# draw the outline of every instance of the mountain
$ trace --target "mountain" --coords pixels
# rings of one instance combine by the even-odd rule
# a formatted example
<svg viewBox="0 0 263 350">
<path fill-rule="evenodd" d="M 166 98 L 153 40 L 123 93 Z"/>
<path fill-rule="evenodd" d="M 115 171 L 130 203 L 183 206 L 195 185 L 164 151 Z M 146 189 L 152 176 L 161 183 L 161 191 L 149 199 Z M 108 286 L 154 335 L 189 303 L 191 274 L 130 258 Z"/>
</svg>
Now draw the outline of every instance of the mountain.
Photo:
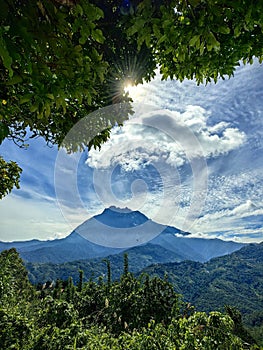
<svg viewBox="0 0 263 350">
<path fill-rule="evenodd" d="M 174 227 L 162 225 L 154 222 L 138 211 L 132 211 L 126 208 L 122 209 L 114 207 L 106 208 L 102 213 L 87 220 L 80 225 L 66 238 L 47 241 L 40 241 L 36 240 L 20 242 L 0 242 L 0 251 L 8 249 L 12 247 L 16 248 L 23 260 L 29 262 L 35 262 L 42 263 L 46 262 L 57 263 L 61 263 L 84 259 L 88 260 L 96 258 L 102 258 L 111 255 L 117 254 L 136 246 L 138 247 L 138 251 L 143 250 L 150 244 L 155 247 L 156 253 L 160 255 L 157 251 L 162 248 L 166 250 L 166 255 L 174 257 L 169 261 L 174 261 L 191 260 L 204 262 L 214 257 L 230 253 L 241 248 L 244 244 L 233 242 L 228 242 L 216 239 L 211 239 L 191 238 L 187 232 L 184 232 Z M 153 262 L 163 262 L 160 257 L 159 261 L 154 260 Z"/>
<path fill-rule="evenodd" d="M 174 285 L 177 292 L 183 295 L 185 301 L 189 302 L 194 305 L 198 309 L 203 311 L 220 310 L 224 309 L 224 305 L 232 305 L 238 308 L 244 316 L 246 321 L 257 322 L 258 317 L 262 325 L 263 315 L 263 242 L 259 244 L 250 244 L 231 254 L 211 259 L 207 262 L 203 263 L 191 261 L 187 261 L 176 263 L 168 263 L 149 266 L 141 271 L 153 275 L 157 275 L 160 277 L 167 275 L 170 282 Z"/>
<path fill-rule="evenodd" d="M 203 262 L 208 260 L 214 257 L 220 256 L 232 253 L 234 251 L 239 249 L 245 245 L 245 244 L 238 243 L 230 241 L 225 241 L 218 239 L 210 239 L 196 238 L 184 236 L 175 236 L 173 232 L 165 231 L 157 237 L 152 240 L 151 243 L 159 245 L 174 252 L 175 253 L 182 256 L 184 258 L 181 260 L 190 260 Z"/>
<path fill-rule="evenodd" d="M 85 226 L 88 222 L 89 226 L 94 220 L 110 227 L 115 228 L 128 228 L 145 224 L 149 219 L 143 214 L 141 212 L 137 211 L 131 211 L 130 209 L 126 208 L 118 208 L 114 206 L 105 209 L 104 210 L 101 214 L 97 215 L 93 218 L 85 222 L 84 223 Z"/>
<path fill-rule="evenodd" d="M 241 312 L 242 317 L 244 324 L 254 338 L 263 346 L 263 242 L 259 244 L 250 244 L 231 254 L 211 259 L 207 262 L 203 263 L 191 261 L 187 261 L 176 263 L 155 264 L 144 269 L 140 272 L 156 275 L 160 277 L 168 276 L 168 280 L 174 285 L 176 291 L 183 296 L 184 300 L 191 303 L 198 310 L 208 312 L 214 310 L 223 311 L 226 305 L 232 306 Z"/>
<path fill-rule="evenodd" d="M 58 279 L 66 280 L 71 276 L 75 284 L 79 278 L 79 270 L 83 270 L 84 274 L 84 280 L 88 280 L 91 278 L 97 279 L 101 276 L 106 276 L 107 270 L 105 259 L 99 258 L 94 258 L 94 259 L 66 262 L 58 264 L 52 263 L 45 263 L 27 262 L 25 265 L 28 271 L 29 279 L 33 284 L 42 283 L 48 280 L 52 281 L 52 280 L 56 281 Z M 182 261 L 182 257 L 160 246 L 157 246 L 149 243 L 145 245 L 133 247 L 121 253 L 107 256 L 107 260 L 111 263 L 112 279 L 115 280 L 119 279 L 123 271 L 123 254 L 128 252 L 129 262 L 129 272 L 137 273 L 146 267 L 153 264 L 180 261 Z"/>
<path fill-rule="evenodd" d="M 138 211 L 132 211 L 126 207 L 122 209 L 112 206 L 104 210 L 103 213 L 96 216 L 84 222 L 74 230 L 83 237 L 99 245 L 124 249 L 134 246 L 144 244 L 150 241 L 155 237 L 162 233 L 169 233 L 175 235 L 179 234 L 185 236 L 189 234 L 174 227 L 159 224 L 149 219 L 143 214 Z"/>
<path fill-rule="evenodd" d="M 8 243 L 2 242 L 0 244 L 0 251 L 8 249 L 12 247 L 16 248 L 23 260 L 27 261 L 44 263 L 47 262 L 62 263 L 68 261 L 72 261 L 80 259 L 91 259 L 95 257 L 104 257 L 110 254 L 115 254 L 121 251 L 121 249 L 105 247 L 93 243 L 87 240 L 77 233 L 74 230 L 67 238 L 44 241 L 40 241 L 34 240 L 35 241 L 13 242 Z"/>
</svg>

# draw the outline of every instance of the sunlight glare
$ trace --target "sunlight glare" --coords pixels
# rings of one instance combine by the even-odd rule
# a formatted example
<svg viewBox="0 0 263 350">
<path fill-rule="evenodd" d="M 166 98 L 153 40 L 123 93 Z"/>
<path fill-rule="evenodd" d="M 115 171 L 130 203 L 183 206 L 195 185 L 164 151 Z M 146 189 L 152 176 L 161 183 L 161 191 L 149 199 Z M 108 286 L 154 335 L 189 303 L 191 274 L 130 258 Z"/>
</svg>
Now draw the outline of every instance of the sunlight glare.
<svg viewBox="0 0 263 350">
<path fill-rule="evenodd" d="M 130 97 L 134 100 L 135 100 L 139 99 L 143 92 L 142 85 L 143 84 L 134 85 L 130 82 L 129 81 L 126 85 L 125 83 L 124 89 L 125 93 L 128 93 Z"/>
</svg>

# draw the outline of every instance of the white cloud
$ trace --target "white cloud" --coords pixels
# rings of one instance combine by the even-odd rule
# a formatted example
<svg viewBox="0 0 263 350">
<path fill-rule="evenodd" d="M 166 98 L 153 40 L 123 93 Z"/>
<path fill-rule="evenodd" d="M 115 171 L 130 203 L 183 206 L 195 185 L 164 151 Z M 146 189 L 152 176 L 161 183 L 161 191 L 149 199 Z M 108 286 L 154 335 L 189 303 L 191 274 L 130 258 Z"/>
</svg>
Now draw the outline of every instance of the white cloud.
<svg viewBox="0 0 263 350">
<path fill-rule="evenodd" d="M 236 208 L 250 202 L 254 203 L 259 209 L 262 196 L 262 170 L 258 169 L 249 169 L 249 164 L 245 161 L 245 165 L 248 169 L 244 169 L 244 161 L 240 164 L 236 159 L 229 158 L 231 159 L 223 159 L 225 168 L 218 166 L 213 171 L 213 167 L 210 167 L 210 172 L 206 202 L 206 208 L 205 213 L 214 212 L 227 209 Z"/>
<path fill-rule="evenodd" d="M 263 215 L 263 202 L 256 205 L 250 200 L 247 200 L 246 202 L 236 206 L 232 209 L 219 210 L 204 215 L 193 225 L 192 237 L 196 237 L 205 235 L 210 238 L 218 238 L 230 240 L 237 240 L 251 242 L 255 241 L 259 242 L 263 241 L 263 229 L 261 219 Z M 257 227 L 252 227 L 254 222 Z"/>
<path fill-rule="evenodd" d="M 241 146 L 245 142 L 246 138 L 245 134 L 236 128 L 229 127 L 229 124 L 220 122 L 211 126 L 208 125 L 209 112 L 198 106 L 193 106 L 189 105 L 183 113 L 172 111 L 161 111 L 147 112 L 143 114 L 142 109 L 140 109 L 140 114 L 125 123 L 122 128 L 115 128 L 112 132 L 111 140 L 103 145 L 101 151 L 90 149 L 87 161 L 88 166 L 98 169 L 105 169 L 111 166 L 121 165 L 124 170 L 128 171 L 132 171 L 144 168 L 151 163 L 155 163 L 163 161 L 172 166 L 179 167 L 183 165 L 186 161 L 195 157 L 203 157 L 207 158 L 214 157 L 225 154 Z"/>
<path fill-rule="evenodd" d="M 250 216 L 252 215 L 254 216 L 263 215 L 263 204 L 262 202 L 262 207 L 257 207 L 253 202 L 252 204 L 251 200 L 247 200 L 246 202 L 239 205 L 232 209 L 228 209 L 216 211 L 210 214 L 205 214 L 199 221 L 200 225 L 203 222 L 211 223 L 210 225 L 212 226 L 210 230 L 211 232 L 215 230 L 217 230 L 217 228 L 211 229 L 216 226 L 215 225 L 218 220 L 222 222 L 221 220 L 224 219 L 228 220 L 228 218 L 237 219 L 245 218 Z"/>
<path fill-rule="evenodd" d="M 238 216 L 241 217 L 245 217 L 252 214 L 253 215 L 263 215 L 263 209 L 257 207 L 251 200 L 247 200 L 246 203 L 242 204 L 230 211 L 230 215 Z"/>
<path fill-rule="evenodd" d="M 187 236 L 187 238 L 192 238 L 213 239 L 220 239 L 226 241 L 232 241 L 242 243 L 261 243 L 263 240 L 262 233 L 262 229 L 254 230 L 249 229 L 239 230 L 238 231 L 233 228 L 233 230 L 226 231 L 222 232 L 213 232 L 215 233 L 207 232 L 194 232 Z M 179 235 L 177 236 L 181 236 L 183 235 Z"/>
</svg>

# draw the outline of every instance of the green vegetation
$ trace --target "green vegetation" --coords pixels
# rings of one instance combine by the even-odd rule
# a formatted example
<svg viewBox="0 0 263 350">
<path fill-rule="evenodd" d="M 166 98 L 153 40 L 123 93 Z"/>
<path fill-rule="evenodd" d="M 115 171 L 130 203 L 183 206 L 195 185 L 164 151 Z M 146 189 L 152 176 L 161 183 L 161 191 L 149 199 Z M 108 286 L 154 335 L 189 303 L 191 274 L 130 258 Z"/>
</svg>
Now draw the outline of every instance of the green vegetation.
<svg viewBox="0 0 263 350">
<path fill-rule="evenodd" d="M 154 265 L 144 269 L 143 272 L 147 273 L 152 276 L 157 276 L 161 278 L 167 274 L 169 277 L 169 281 L 174 285 L 176 292 L 183 295 L 184 300 L 189 302 L 195 305 L 196 309 L 208 312 L 212 310 L 217 310 L 222 311 L 226 305 L 231 305 L 240 310 L 245 324 L 263 347 L 263 326 L 262 322 L 263 318 L 263 298 L 262 294 L 263 286 L 263 243 L 259 244 L 251 244 L 229 255 L 212 259 L 206 263 L 189 262 L 173 263 Z"/>
<path fill-rule="evenodd" d="M 109 274 L 105 283 L 102 278 L 97 282 L 91 280 L 83 283 L 83 272 L 79 270 L 79 281 L 75 287 L 70 277 L 67 281 L 58 280 L 54 283 L 46 283 L 36 290 L 28 281 L 25 268 L 17 252 L 12 249 L 0 254 L 0 279 L 1 293 L 0 322 L 1 326 L 0 341 L 2 348 L 23 350 L 42 349 L 132 349 L 136 350 L 155 349 L 194 349 L 206 350 L 223 349 L 259 349 L 253 340 L 249 344 L 236 335 L 237 322 L 231 318 L 231 313 L 212 312 L 208 313 L 195 311 L 190 304 L 182 302 L 172 286 L 167 280 L 156 277 L 150 278 L 146 273 L 137 278 L 128 271 L 128 258 L 124 256 L 124 264 L 123 273 L 119 281 L 111 281 Z M 237 315 L 232 309 L 232 316 Z M 111 268 L 108 263 L 108 273 Z"/>
<path fill-rule="evenodd" d="M 0 155 L 0 200 L 12 190 L 15 185 L 17 189 L 18 187 L 19 189 L 19 184 L 20 174 L 22 170 L 17 164 L 16 162 L 12 161 L 6 162 Z"/>
<path fill-rule="evenodd" d="M 252 63 L 254 55 L 262 61 L 263 57 L 263 36 L 262 32 L 263 20 L 262 12 L 263 6 L 262 2 L 252 2 L 248 0 L 216 0 L 175 0 L 159 2 L 155 1 L 144 0 L 139 2 L 134 16 L 131 16 L 127 31 L 129 35 L 136 35 L 139 47 L 144 44 L 151 50 L 160 67 L 163 79 L 172 78 L 181 80 L 188 79 L 194 79 L 199 83 L 214 81 L 233 75 L 235 66 L 239 65 L 239 60 Z"/>
<path fill-rule="evenodd" d="M 255 56 L 261 61 L 263 56 L 262 42 L 263 3 L 259 1 L 239 0 L 189 0 L 149 1 L 151 0 L 118 1 L 82 0 L 77 1 L 48 0 L 30 1 L 0 0 L 0 139 L 0 143 L 6 138 L 11 139 L 20 146 L 25 146 L 29 129 L 31 137 L 43 136 L 49 144 L 62 145 L 65 136 L 77 122 L 88 115 L 85 130 L 77 130 L 81 133 L 63 145 L 70 151 L 82 150 L 85 145 L 98 147 L 109 138 L 112 126 L 122 123 L 132 111 L 128 103 L 120 112 L 116 107 L 115 113 L 101 112 L 101 108 L 117 103 L 130 102 L 124 91 L 124 85 L 129 81 L 135 84 L 153 79 L 155 70 L 159 66 L 163 78 L 188 79 L 195 79 L 198 83 L 207 82 L 232 75 L 240 60 L 252 63 Z M 1 198 L 10 190 L 10 184 L 8 189 L 0 187 Z M 16 186 L 17 176 L 9 178 Z M 8 165 L 1 162 L 0 167 Z M 92 111 L 100 111 L 92 115 Z M 16 172 L 21 172 L 18 166 Z"/>
<path fill-rule="evenodd" d="M 146 246 L 129 250 L 129 270 L 138 276 L 141 270 L 146 274 L 164 279 L 166 276 L 178 294 L 182 295 L 184 302 L 190 303 L 195 306 L 196 310 L 208 312 L 215 311 L 224 312 L 226 305 L 230 305 L 240 310 L 245 325 L 263 347 L 262 339 L 263 301 L 262 295 L 263 285 L 263 243 L 259 244 L 251 244 L 232 254 L 212 259 L 205 263 L 186 261 L 178 263 L 164 263 L 166 262 L 156 264 L 154 260 L 158 261 L 157 249 L 153 246 Z M 78 270 L 84 270 L 84 282 L 91 278 L 97 281 L 103 276 L 106 284 L 107 268 L 107 260 L 111 267 L 111 279 L 115 281 L 121 277 L 123 270 L 123 261 L 122 254 L 117 254 L 108 257 L 106 262 L 99 258 L 85 261 L 77 261 L 61 264 L 48 264 L 26 263 L 30 279 L 34 284 L 44 281 L 60 279 L 67 280 L 71 275 L 75 284 L 78 280 Z M 167 259 L 174 258 L 168 255 Z"/>
<path fill-rule="evenodd" d="M 62 263 L 36 263 L 26 262 L 25 265 L 28 271 L 30 281 L 34 284 L 45 281 L 50 280 L 50 281 L 58 279 L 66 280 L 70 276 L 75 284 L 78 280 L 78 270 L 84 270 L 84 278 L 86 281 L 91 278 L 97 281 L 99 277 L 106 274 L 106 262 L 101 258 L 92 258 L 94 259 L 80 260 Z M 151 244 L 144 245 L 146 246 L 133 247 L 128 249 L 129 263 L 129 271 L 133 273 L 138 273 L 147 266 L 161 262 L 164 263 L 174 261 L 181 261 L 180 257 L 173 253 L 159 246 Z M 111 274 L 113 280 L 119 279 L 123 271 L 123 253 L 118 253 L 107 257 L 107 259 L 111 265 Z"/>
</svg>

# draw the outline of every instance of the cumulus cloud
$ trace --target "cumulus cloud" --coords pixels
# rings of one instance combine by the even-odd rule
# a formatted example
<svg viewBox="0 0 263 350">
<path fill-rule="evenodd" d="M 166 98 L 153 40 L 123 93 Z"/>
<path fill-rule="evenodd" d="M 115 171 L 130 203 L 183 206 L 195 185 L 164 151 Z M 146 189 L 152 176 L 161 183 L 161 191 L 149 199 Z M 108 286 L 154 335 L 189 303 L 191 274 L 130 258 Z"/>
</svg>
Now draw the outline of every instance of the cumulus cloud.
<svg viewBox="0 0 263 350">
<path fill-rule="evenodd" d="M 123 127 L 114 129 L 110 140 L 102 146 L 102 151 L 91 149 L 88 155 L 87 164 L 91 167 L 99 169 L 103 169 L 113 166 L 119 165 L 126 171 L 132 171 L 144 168 L 151 163 L 164 162 L 172 166 L 181 167 L 186 161 L 195 157 L 199 157 L 210 158 L 225 154 L 241 146 L 246 141 L 246 135 L 236 128 L 231 127 L 228 123 L 221 122 L 210 126 L 208 123 L 209 113 L 204 109 L 198 106 L 193 106 L 189 105 L 183 113 L 172 111 L 153 111 L 144 113 L 140 109 L 140 114 L 125 123 Z"/>
</svg>

